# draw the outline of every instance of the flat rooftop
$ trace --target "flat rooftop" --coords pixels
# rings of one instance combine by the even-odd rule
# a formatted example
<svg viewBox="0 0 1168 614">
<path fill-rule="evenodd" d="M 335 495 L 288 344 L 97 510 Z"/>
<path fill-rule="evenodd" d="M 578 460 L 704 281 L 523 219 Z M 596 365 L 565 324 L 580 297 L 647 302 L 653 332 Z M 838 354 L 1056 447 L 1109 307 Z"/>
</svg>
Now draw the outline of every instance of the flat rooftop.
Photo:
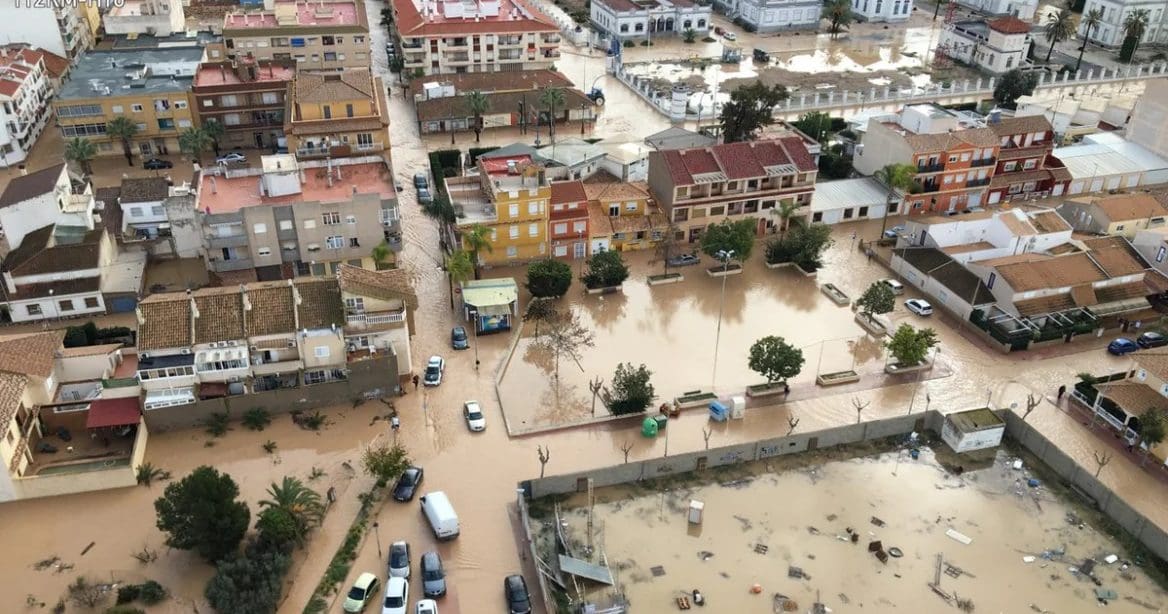
<svg viewBox="0 0 1168 614">
<path fill-rule="evenodd" d="M 300 193 L 277 197 L 267 197 L 260 194 L 261 176 L 257 175 L 233 178 L 203 174 L 199 182 L 200 207 L 212 214 L 231 213 L 250 206 L 291 204 L 302 202 L 345 202 L 353 199 L 355 187 L 357 194 L 376 194 L 383 199 L 395 199 L 395 191 L 388 169 L 380 162 L 340 166 L 341 179 L 333 181 L 330 188 L 323 168 L 304 168 Z"/>
<path fill-rule="evenodd" d="M 968 433 L 995 427 L 1004 427 L 1005 423 L 998 415 L 988 408 L 981 408 L 948 414 L 946 418 L 954 423 L 958 430 L 964 433 Z"/>
<path fill-rule="evenodd" d="M 102 88 L 110 88 L 109 96 L 137 95 L 188 91 L 191 85 L 192 78 L 203 55 L 203 49 L 194 47 L 172 49 L 143 49 L 131 51 L 90 51 L 81 57 L 72 72 L 69 81 L 62 85 L 58 100 L 103 97 Z M 164 65 L 177 74 L 154 74 L 153 67 L 144 79 L 127 79 L 127 75 L 155 65 Z M 189 73 L 184 65 L 190 64 Z"/>
<path fill-rule="evenodd" d="M 194 78 L 194 86 L 198 87 L 228 85 L 236 85 L 245 83 L 229 65 L 219 63 L 213 64 L 201 64 Z M 291 81 L 295 74 L 295 67 L 269 63 L 260 63 L 256 68 L 256 77 L 254 81 L 250 81 L 246 83 L 260 83 L 269 82 L 274 83 Z"/>
<path fill-rule="evenodd" d="M 358 9 L 355 2 L 335 2 L 321 3 L 299 2 L 276 2 L 273 10 L 250 11 L 242 10 L 229 12 L 225 15 L 224 28 L 240 29 L 257 28 L 276 28 L 284 26 L 344 26 L 360 24 Z"/>
</svg>

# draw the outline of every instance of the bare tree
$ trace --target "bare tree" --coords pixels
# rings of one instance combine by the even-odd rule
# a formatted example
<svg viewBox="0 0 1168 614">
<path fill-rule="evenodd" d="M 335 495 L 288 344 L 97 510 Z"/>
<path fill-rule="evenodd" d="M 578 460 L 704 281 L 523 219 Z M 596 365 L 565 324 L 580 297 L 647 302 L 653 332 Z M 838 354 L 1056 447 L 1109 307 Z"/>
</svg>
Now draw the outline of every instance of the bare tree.
<svg viewBox="0 0 1168 614">
<path fill-rule="evenodd" d="M 99 584 L 94 583 L 90 581 L 84 576 L 78 576 L 74 582 L 68 586 L 67 593 L 70 600 L 73 604 L 80 608 L 86 608 L 93 609 L 106 600 L 107 596 L 107 588 Z"/>
<path fill-rule="evenodd" d="M 543 478 L 545 474 L 545 469 L 546 465 L 550 459 L 550 449 L 541 446 L 537 446 L 537 454 L 541 469 L 540 478 Z"/>
<path fill-rule="evenodd" d="M 562 314 L 557 310 L 553 301 L 549 300 L 532 300 L 528 305 L 522 318 L 524 322 L 535 322 L 535 338 L 540 339 L 540 324 L 552 322 L 562 317 Z"/>
<path fill-rule="evenodd" d="M 703 428 L 702 432 L 705 446 L 705 450 L 709 450 L 709 441 L 712 434 L 711 429 Z"/>
<path fill-rule="evenodd" d="M 863 402 L 859 399 L 854 397 L 851 402 L 856 411 L 857 417 L 857 425 L 861 422 L 862 411 L 870 405 L 871 401 Z"/>
<path fill-rule="evenodd" d="M 1094 454 L 1094 459 L 1097 465 L 1097 468 L 1094 477 L 1098 478 L 1101 472 L 1106 465 L 1109 464 L 1112 459 L 1112 454 L 1108 452 L 1101 453 L 1097 451 Z"/>
<path fill-rule="evenodd" d="M 555 378 L 558 386 L 558 370 L 561 357 L 570 358 L 579 366 L 582 348 L 589 348 L 595 345 L 593 332 L 581 323 L 579 317 L 575 312 L 548 322 L 546 333 L 535 341 L 532 345 L 538 349 L 548 352 L 553 356 L 555 368 Z"/>
<path fill-rule="evenodd" d="M 1026 402 L 1026 408 L 1021 417 L 1024 422 L 1029 415 L 1041 402 L 1041 398 L 1036 398 L 1034 394 L 1028 394 Z"/>
<path fill-rule="evenodd" d="M 590 381 L 588 385 L 590 390 L 592 393 L 592 401 L 591 410 L 592 416 L 595 416 L 595 406 L 597 398 L 603 388 L 603 378 L 597 376 L 594 380 Z M 626 454 L 626 463 L 627 461 L 627 452 Z"/>
<path fill-rule="evenodd" d="M 629 454 L 634 445 L 632 441 L 628 441 L 623 443 L 620 448 L 624 455 L 624 463 L 627 464 Z"/>
<path fill-rule="evenodd" d="M 787 420 L 789 427 L 787 434 L 787 436 L 790 436 L 798 425 L 799 423 L 799 419 L 788 415 Z"/>
</svg>

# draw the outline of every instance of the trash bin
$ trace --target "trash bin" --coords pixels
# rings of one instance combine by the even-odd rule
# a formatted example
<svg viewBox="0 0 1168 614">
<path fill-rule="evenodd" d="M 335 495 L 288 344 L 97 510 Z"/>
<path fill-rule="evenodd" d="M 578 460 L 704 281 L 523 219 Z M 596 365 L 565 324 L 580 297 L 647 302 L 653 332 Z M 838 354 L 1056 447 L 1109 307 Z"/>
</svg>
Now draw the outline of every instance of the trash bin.
<svg viewBox="0 0 1168 614">
<path fill-rule="evenodd" d="M 655 421 L 657 430 L 664 430 L 667 426 L 668 421 L 668 417 L 664 415 L 658 415 L 652 418 Z"/>
<path fill-rule="evenodd" d="M 652 417 L 648 417 L 643 420 L 642 427 L 642 435 L 647 438 L 655 438 L 657 434 L 658 430 L 657 422 Z"/>
<path fill-rule="evenodd" d="M 729 413 L 729 408 L 718 401 L 712 401 L 709 405 L 709 409 L 710 419 L 720 422 L 726 421 Z"/>
</svg>

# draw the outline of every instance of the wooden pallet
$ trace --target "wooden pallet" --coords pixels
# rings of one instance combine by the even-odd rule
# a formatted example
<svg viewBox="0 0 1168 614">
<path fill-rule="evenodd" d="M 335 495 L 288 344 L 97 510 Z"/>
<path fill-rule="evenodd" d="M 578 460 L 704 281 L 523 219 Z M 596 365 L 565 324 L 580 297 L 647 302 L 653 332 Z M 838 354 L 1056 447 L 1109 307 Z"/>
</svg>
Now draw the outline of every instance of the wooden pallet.
<svg viewBox="0 0 1168 614">
<path fill-rule="evenodd" d="M 676 600 L 677 605 L 680 610 L 688 610 L 692 608 L 691 603 L 689 597 L 681 596 L 683 597 L 677 597 Z"/>
</svg>

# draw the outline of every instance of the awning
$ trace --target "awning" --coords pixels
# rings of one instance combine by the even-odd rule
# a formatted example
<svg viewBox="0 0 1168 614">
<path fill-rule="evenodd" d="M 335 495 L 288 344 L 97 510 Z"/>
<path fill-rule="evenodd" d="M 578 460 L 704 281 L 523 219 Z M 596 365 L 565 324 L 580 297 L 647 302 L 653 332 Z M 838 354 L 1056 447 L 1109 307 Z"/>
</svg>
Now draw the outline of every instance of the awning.
<svg viewBox="0 0 1168 614">
<path fill-rule="evenodd" d="M 510 305 L 482 305 L 484 306 L 471 307 L 472 310 L 477 310 L 479 316 L 507 316 L 512 315 Z"/>
<path fill-rule="evenodd" d="M 114 399 L 99 399 L 90 403 L 86 425 L 86 429 L 92 429 L 133 425 L 138 425 L 141 414 L 139 406 L 139 401 L 137 397 L 126 397 Z"/>
</svg>

